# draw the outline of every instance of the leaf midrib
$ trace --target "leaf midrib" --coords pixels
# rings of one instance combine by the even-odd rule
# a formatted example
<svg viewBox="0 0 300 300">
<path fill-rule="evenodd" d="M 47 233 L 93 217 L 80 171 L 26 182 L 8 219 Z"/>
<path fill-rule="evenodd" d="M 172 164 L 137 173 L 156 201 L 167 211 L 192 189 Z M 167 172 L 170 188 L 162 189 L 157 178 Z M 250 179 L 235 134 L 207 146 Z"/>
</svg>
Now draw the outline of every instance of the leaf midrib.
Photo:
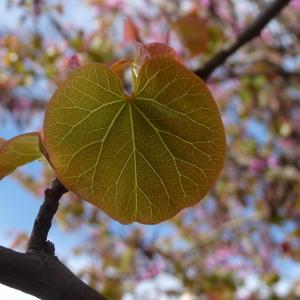
<svg viewBox="0 0 300 300">
<path fill-rule="evenodd" d="M 133 120 L 132 111 L 132 104 L 131 103 L 127 105 L 129 106 L 130 122 L 131 128 L 132 142 L 134 165 L 134 173 L 135 187 L 134 185 L 135 193 L 135 220 L 136 218 L 138 208 L 137 197 L 137 189 L 138 185 L 137 180 L 137 170 L 136 155 L 136 151 L 135 136 Z M 130 199 L 127 200 L 130 201 Z"/>
<path fill-rule="evenodd" d="M 181 178 L 181 174 L 179 171 L 176 161 L 176 159 L 164 141 L 160 134 L 158 130 L 147 117 L 138 107 L 137 105 L 134 105 L 135 108 L 141 115 L 146 121 L 154 130 L 161 142 L 164 146 L 167 152 L 168 152 L 172 159 L 174 163 L 175 169 L 176 167 L 177 174 L 178 174 L 181 187 L 183 194 L 186 195 L 185 191 L 184 190 Z"/>
</svg>

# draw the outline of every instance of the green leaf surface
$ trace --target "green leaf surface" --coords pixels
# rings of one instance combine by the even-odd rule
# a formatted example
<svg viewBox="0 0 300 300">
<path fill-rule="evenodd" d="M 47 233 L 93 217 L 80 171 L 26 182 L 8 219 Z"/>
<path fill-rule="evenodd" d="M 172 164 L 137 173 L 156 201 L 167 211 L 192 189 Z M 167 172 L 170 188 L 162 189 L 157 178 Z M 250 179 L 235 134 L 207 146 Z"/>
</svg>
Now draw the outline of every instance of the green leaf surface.
<svg viewBox="0 0 300 300">
<path fill-rule="evenodd" d="M 14 171 L 18 167 L 33 161 L 40 158 L 41 154 L 39 150 L 39 133 L 35 132 L 19 135 L 14 138 L 3 143 L 0 148 L 0 180 Z M 1 138 L 0 143 L 2 143 L 2 139 Z"/>
<path fill-rule="evenodd" d="M 217 178 L 223 166 L 226 145 L 223 125 L 215 102 L 203 81 L 177 61 L 169 57 L 157 57 L 146 61 L 138 75 L 135 90 L 131 96 L 126 95 L 122 89 L 122 84 L 119 78 L 111 69 L 101 64 L 91 64 L 80 67 L 59 87 L 51 100 L 47 109 L 44 126 L 45 143 L 52 164 L 59 178 L 66 187 L 103 210 L 113 218 L 124 224 L 136 221 L 147 224 L 155 224 L 172 217 L 184 208 L 197 204 L 207 193 Z"/>
</svg>

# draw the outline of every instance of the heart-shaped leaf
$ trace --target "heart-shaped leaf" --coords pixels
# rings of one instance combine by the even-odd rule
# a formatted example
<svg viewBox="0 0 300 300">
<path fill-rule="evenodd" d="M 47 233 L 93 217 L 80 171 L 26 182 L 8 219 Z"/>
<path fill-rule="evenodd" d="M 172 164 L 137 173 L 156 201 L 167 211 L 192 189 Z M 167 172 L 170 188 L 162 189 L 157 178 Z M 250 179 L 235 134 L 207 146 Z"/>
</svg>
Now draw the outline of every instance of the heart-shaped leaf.
<svg viewBox="0 0 300 300">
<path fill-rule="evenodd" d="M 41 154 L 39 150 L 39 133 L 33 132 L 34 133 L 23 134 L 16 137 L 8 141 L 4 142 L 0 148 L 0 180 L 14 171 L 18 167 L 40 158 Z M 2 140 L 0 140 L 0 143 L 2 143 Z"/>
<path fill-rule="evenodd" d="M 135 90 L 130 96 L 123 93 L 121 80 L 111 69 L 101 64 L 89 64 L 79 68 L 60 86 L 51 100 L 47 109 L 44 126 L 45 143 L 52 164 L 59 178 L 66 187 L 103 210 L 116 220 L 123 223 L 139 222 L 149 224 L 154 224 L 172 217 L 184 208 L 195 205 L 205 196 L 217 178 L 223 166 L 226 146 L 224 130 L 217 106 L 205 84 L 192 72 L 170 57 L 156 57 L 146 61 L 138 75 Z"/>
</svg>

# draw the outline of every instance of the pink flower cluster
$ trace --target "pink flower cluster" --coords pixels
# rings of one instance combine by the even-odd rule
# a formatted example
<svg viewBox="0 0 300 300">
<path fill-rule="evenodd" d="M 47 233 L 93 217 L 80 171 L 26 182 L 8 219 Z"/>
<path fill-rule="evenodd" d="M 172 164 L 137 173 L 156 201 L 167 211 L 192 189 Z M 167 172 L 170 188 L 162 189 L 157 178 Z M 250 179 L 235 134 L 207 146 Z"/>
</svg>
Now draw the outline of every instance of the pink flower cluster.
<svg viewBox="0 0 300 300">
<path fill-rule="evenodd" d="M 165 263 L 161 260 L 162 261 L 159 260 L 152 262 L 148 267 L 139 274 L 137 281 L 140 282 L 142 281 L 147 280 L 154 278 L 160 274 L 165 268 Z"/>
<path fill-rule="evenodd" d="M 293 7 L 294 8 L 299 11 L 300 11 L 300 0 L 293 0 L 291 3 L 291 4 Z"/>
<path fill-rule="evenodd" d="M 237 247 L 227 246 L 223 246 L 218 249 L 207 258 L 206 263 L 207 267 L 210 268 L 214 268 L 219 265 L 222 264 L 223 264 L 229 259 L 235 256 L 236 254 L 237 256 L 239 252 Z"/>
<path fill-rule="evenodd" d="M 251 160 L 249 166 L 249 170 L 252 174 L 257 175 L 268 168 L 274 168 L 278 166 L 279 164 L 278 159 L 274 156 L 272 156 L 268 158 L 260 158 Z"/>
<path fill-rule="evenodd" d="M 68 61 L 68 65 L 71 69 L 75 69 L 79 67 L 80 65 L 80 58 L 78 54 L 75 54 L 71 56 Z"/>
</svg>

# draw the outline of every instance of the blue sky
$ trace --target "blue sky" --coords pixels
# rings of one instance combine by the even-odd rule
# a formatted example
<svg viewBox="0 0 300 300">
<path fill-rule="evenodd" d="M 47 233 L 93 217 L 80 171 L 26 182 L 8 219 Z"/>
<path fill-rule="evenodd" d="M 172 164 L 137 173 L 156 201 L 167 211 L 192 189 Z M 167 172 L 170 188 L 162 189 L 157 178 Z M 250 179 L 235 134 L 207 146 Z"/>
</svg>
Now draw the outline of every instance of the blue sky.
<svg viewBox="0 0 300 300">
<path fill-rule="evenodd" d="M 0 199 L 1 203 L 0 218 L 0 245 L 6 246 L 10 246 L 13 237 L 11 233 L 13 231 L 19 232 L 24 231 L 30 232 L 32 227 L 33 222 L 41 203 L 41 199 L 35 198 L 11 177 L 0 180 Z M 85 235 L 80 232 L 71 233 L 62 231 L 57 225 L 53 225 L 49 237 L 55 242 L 57 255 L 61 258 L 69 258 L 69 263 L 74 271 L 81 264 L 86 263 L 85 259 L 79 261 L 69 256 L 72 246 L 80 243 L 84 239 Z M 71 1 L 66 1 L 67 5 L 66 14 L 64 18 L 67 23 L 69 19 L 73 24 L 89 29 L 96 24 L 91 23 L 92 15 L 88 9 L 82 9 L 83 0 L 73 0 Z M 17 10 L 6 11 L 5 6 L 6 0 L 0 0 L 0 27 L 13 30 L 16 28 L 16 19 L 21 12 Z M 257 121 L 252 120 L 246 125 L 251 136 L 257 138 L 260 143 L 265 143 L 268 137 L 267 128 Z M 0 285 L 0 300 L 30 300 L 35 298 Z M 300 275 L 300 268 L 290 261 L 278 261 L 278 269 L 281 269 L 287 279 L 292 279 Z M 1 121 L 4 117 L 0 112 L 0 136 L 6 138 L 10 138 L 18 134 L 23 133 L 9 120 L 2 124 Z M 33 124 L 33 128 L 26 128 L 26 132 L 39 128 L 41 123 L 41 119 L 37 119 Z M 47 30 L 47 24 L 46 20 L 42 20 L 41 30 Z M 119 231 L 122 225 L 115 224 L 115 231 Z M 32 170 L 40 163 L 36 162 L 31 165 Z M 282 290 L 287 289 L 288 283 L 283 283 Z M 258 285 L 253 283 L 256 279 L 251 279 L 249 285 Z M 156 227 L 150 227 L 154 232 Z M 158 278 L 158 284 L 162 278 Z M 274 234 L 278 234 L 278 229 Z"/>
</svg>

